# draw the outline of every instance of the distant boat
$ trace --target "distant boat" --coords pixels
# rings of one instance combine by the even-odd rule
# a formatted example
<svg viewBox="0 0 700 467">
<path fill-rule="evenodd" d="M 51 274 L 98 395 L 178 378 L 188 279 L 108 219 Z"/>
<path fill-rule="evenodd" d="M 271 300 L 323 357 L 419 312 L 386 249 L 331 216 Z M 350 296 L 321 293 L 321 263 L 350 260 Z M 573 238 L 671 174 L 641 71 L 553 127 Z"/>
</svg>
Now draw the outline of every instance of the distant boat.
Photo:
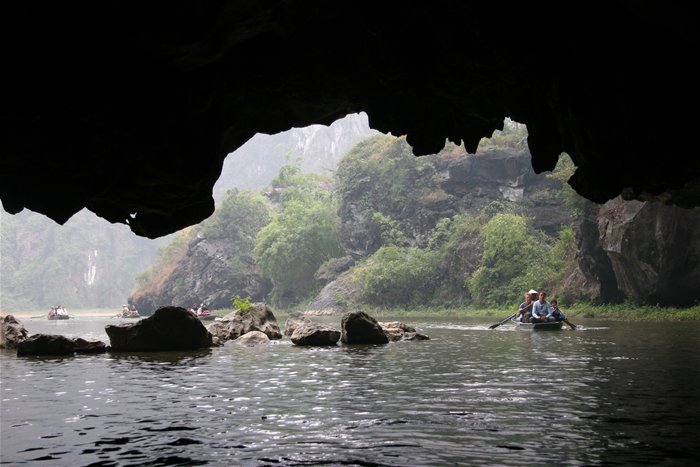
<svg viewBox="0 0 700 467">
<path fill-rule="evenodd" d="M 66 320 L 70 318 L 68 314 L 49 314 L 48 317 L 49 320 Z"/>
</svg>

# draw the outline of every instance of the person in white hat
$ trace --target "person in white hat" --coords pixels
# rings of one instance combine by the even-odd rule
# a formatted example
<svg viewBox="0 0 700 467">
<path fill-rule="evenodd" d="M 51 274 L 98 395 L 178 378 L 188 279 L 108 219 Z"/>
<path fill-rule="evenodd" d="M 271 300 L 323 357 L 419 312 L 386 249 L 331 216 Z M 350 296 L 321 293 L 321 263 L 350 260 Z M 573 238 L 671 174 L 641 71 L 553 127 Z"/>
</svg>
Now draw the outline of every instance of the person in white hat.
<svg viewBox="0 0 700 467">
<path fill-rule="evenodd" d="M 518 319 L 524 323 L 530 322 L 533 303 L 532 294 L 532 290 L 524 294 L 524 302 L 520 304 L 518 311 L 516 313 L 516 319 Z"/>
</svg>

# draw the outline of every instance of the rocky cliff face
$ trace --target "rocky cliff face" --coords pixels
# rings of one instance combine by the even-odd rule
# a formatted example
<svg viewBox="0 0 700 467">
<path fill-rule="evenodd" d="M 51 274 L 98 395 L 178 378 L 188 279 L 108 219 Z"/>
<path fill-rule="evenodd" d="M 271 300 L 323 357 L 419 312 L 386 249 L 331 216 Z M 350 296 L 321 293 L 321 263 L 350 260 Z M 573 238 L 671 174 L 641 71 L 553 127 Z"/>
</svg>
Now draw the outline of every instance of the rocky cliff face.
<svg viewBox="0 0 700 467">
<path fill-rule="evenodd" d="M 700 208 L 686 209 L 654 203 L 635 201 L 626 201 L 618 198 L 603 204 L 598 215 L 598 226 L 601 246 L 610 260 L 620 290 L 631 300 L 638 303 L 669 305 L 691 305 L 700 299 L 700 235 Z"/>
<path fill-rule="evenodd" d="M 261 301 L 271 290 L 271 283 L 257 274 L 251 257 L 245 252 L 236 253 L 230 251 L 228 239 L 216 238 L 210 239 L 199 236 L 190 243 L 186 255 L 165 274 L 146 289 L 141 289 L 133 293 L 129 300 L 131 304 L 135 304 L 142 314 L 150 314 L 160 307 L 173 305 L 187 308 L 205 301 L 211 309 L 230 308 L 233 295 L 244 297 L 249 296 L 255 301 Z"/>
<path fill-rule="evenodd" d="M 234 187 L 259 191 L 267 187 L 271 180 L 277 175 L 280 168 L 289 158 L 293 161 L 300 159 L 302 171 L 321 173 L 325 171 L 333 171 L 343 155 L 362 139 L 378 134 L 376 130 L 370 129 L 367 115 L 362 113 L 348 115 L 328 125 L 312 125 L 302 128 L 295 128 L 274 135 L 256 134 L 245 144 L 226 157 L 221 175 L 214 187 L 214 198 L 220 200 L 228 189 Z"/>
<path fill-rule="evenodd" d="M 344 247 L 349 254 L 356 258 L 369 256 L 382 246 L 382 228 L 372 216 L 374 212 L 379 212 L 398 222 L 410 245 L 417 246 L 425 245 L 437 223 L 444 218 L 449 218 L 457 214 L 476 214 L 493 202 L 506 201 L 522 203 L 534 218 L 534 226 L 554 236 L 561 227 L 573 221 L 561 195 L 561 182 L 537 174 L 532 170 L 530 154 L 526 151 L 511 152 L 490 150 L 471 155 L 460 149 L 435 156 L 425 156 L 431 163 L 431 167 L 410 171 L 408 179 L 400 182 L 421 191 L 421 195 L 403 204 L 390 202 L 392 180 L 381 180 L 368 173 L 367 185 L 378 193 L 369 199 L 365 192 L 360 190 L 344 198 L 338 212 L 341 219 L 341 236 Z"/>
<path fill-rule="evenodd" d="M 642 304 L 673 306 L 688 306 L 700 301 L 700 236 L 696 235 L 700 227 L 700 209 L 686 209 L 654 203 L 624 200 L 617 198 L 606 203 L 597 209 L 596 223 L 581 224 L 578 255 L 579 269 L 570 279 L 570 286 L 579 286 L 584 298 L 600 302 L 615 302 L 623 298 Z"/>
<path fill-rule="evenodd" d="M 476 213 L 491 203 L 498 200 L 522 203 L 529 208 L 534 219 L 534 226 L 550 235 L 555 235 L 563 225 L 571 223 L 572 219 L 567 209 L 564 209 L 564 201 L 560 193 L 562 187 L 561 182 L 548 178 L 543 174 L 536 174 L 532 169 L 530 151 L 511 152 L 500 150 L 491 150 L 471 155 L 464 152 L 457 159 L 441 164 L 445 176 L 440 184 L 444 191 L 455 198 L 455 210 L 461 213 Z"/>
</svg>

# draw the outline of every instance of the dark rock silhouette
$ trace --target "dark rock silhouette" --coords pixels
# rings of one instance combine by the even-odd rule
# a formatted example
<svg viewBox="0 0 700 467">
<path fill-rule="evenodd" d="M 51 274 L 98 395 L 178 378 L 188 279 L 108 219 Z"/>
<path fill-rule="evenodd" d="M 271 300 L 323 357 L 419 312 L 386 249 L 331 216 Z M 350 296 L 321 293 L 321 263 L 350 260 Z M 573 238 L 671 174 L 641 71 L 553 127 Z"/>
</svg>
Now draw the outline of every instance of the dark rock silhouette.
<svg viewBox="0 0 700 467">
<path fill-rule="evenodd" d="M 374 318 L 364 312 L 358 311 L 345 313 L 341 319 L 341 341 L 345 344 L 385 344 L 390 341 L 382 328 Z"/>
<path fill-rule="evenodd" d="M 154 315 L 134 323 L 129 323 L 118 325 L 107 325 L 105 329 L 110 339 L 112 351 L 161 351 L 194 350 L 205 348 L 212 346 L 212 336 L 197 317 L 186 309 L 179 307 L 164 307 L 157 310 Z"/>
</svg>

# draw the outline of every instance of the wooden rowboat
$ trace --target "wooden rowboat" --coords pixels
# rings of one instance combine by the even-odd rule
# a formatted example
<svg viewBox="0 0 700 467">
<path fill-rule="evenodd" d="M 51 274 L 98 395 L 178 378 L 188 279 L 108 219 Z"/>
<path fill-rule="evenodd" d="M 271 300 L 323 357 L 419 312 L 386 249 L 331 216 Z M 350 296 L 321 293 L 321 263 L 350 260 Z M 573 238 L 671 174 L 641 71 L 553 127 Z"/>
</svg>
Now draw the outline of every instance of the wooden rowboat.
<svg viewBox="0 0 700 467">
<path fill-rule="evenodd" d="M 535 330 L 539 331 L 552 330 L 562 330 L 563 321 L 546 322 L 538 323 L 522 323 L 516 320 L 512 320 L 515 325 L 517 330 L 529 331 L 530 330 L 534 331 Z"/>
</svg>

